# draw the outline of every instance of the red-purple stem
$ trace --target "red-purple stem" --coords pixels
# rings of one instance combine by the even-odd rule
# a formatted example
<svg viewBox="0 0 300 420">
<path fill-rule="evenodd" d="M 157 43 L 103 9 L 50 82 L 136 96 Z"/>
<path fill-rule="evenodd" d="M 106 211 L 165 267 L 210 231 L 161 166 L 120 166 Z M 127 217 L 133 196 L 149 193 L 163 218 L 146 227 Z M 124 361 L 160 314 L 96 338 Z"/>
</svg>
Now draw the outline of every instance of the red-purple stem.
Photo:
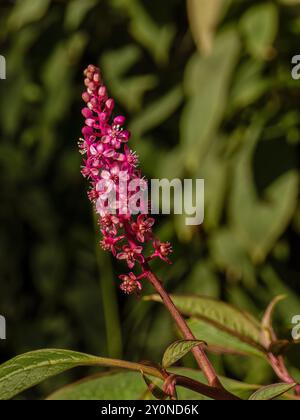
<svg viewBox="0 0 300 420">
<path fill-rule="evenodd" d="M 286 383 L 291 384 L 296 383 L 295 379 L 292 376 L 288 371 L 285 365 L 285 364 L 284 360 L 282 356 L 275 356 L 274 354 L 270 353 L 269 352 L 268 357 L 269 361 L 274 371 L 280 380 L 281 380 Z M 300 397 L 300 385 L 295 386 L 295 394 Z"/>
<path fill-rule="evenodd" d="M 173 318 L 182 334 L 185 339 L 190 340 L 194 340 L 196 339 L 179 310 L 177 309 L 169 295 L 164 288 L 162 284 L 155 274 L 151 270 L 148 263 L 142 263 L 142 267 L 147 276 L 148 279 L 156 291 L 160 296 L 165 306 Z M 199 367 L 203 372 L 207 380 L 210 387 L 221 390 L 224 399 L 235 399 L 237 398 L 225 390 L 218 377 L 203 348 L 203 345 L 198 345 L 200 346 L 194 348 L 192 351 Z"/>
</svg>

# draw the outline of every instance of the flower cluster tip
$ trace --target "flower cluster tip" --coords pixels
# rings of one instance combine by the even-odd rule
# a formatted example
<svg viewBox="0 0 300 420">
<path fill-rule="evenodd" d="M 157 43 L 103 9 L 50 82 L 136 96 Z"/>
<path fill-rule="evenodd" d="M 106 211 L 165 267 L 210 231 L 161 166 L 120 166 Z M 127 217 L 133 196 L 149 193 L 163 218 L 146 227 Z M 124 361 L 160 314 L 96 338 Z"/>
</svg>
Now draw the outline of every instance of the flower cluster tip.
<svg viewBox="0 0 300 420">
<path fill-rule="evenodd" d="M 163 243 L 154 237 L 153 230 L 155 220 L 147 215 L 148 203 L 140 199 L 140 215 L 132 211 L 129 204 L 134 195 L 143 190 L 146 182 L 138 168 L 138 158 L 136 153 L 129 148 L 130 132 L 125 129 L 126 118 L 121 115 L 113 116 L 115 105 L 114 99 L 110 98 L 99 68 L 90 64 L 84 72 L 84 82 L 86 89 L 82 95 L 85 106 L 82 111 L 85 122 L 82 132 L 83 137 L 79 142 L 79 151 L 84 157 L 84 162 L 82 168 L 82 175 L 90 181 L 88 196 L 99 216 L 99 226 L 103 237 L 100 244 L 103 249 L 110 252 L 118 259 L 126 262 L 130 271 L 138 264 L 142 269 L 142 273 L 138 278 L 133 272 L 120 276 L 121 284 L 120 289 L 127 294 L 138 293 L 143 289 L 140 280 L 146 276 L 144 265 L 156 257 L 168 263 L 172 263 L 167 257 L 173 252 L 170 243 Z M 146 254 L 146 246 L 150 242 L 153 250 L 147 258 Z M 127 187 L 132 180 L 135 184 L 137 189 L 128 191 Z M 108 206 L 109 198 L 114 192 L 115 201 Z"/>
</svg>

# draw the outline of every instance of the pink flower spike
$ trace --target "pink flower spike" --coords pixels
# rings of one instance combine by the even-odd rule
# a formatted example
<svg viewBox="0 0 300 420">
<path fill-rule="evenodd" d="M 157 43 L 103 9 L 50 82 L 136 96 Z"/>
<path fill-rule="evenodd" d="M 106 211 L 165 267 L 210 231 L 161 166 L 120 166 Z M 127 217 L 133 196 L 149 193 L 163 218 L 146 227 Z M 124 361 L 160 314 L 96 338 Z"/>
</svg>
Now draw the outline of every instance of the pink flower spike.
<svg viewBox="0 0 300 420">
<path fill-rule="evenodd" d="M 138 158 L 135 151 L 131 150 L 127 145 L 132 134 L 125 128 L 126 118 L 122 115 L 112 115 L 116 103 L 109 96 L 99 68 L 90 64 L 84 72 L 84 84 L 86 89 L 82 96 L 84 103 L 82 114 L 86 122 L 82 130 L 83 138 L 79 142 L 79 152 L 85 155 L 82 170 L 82 175 L 90 181 L 88 196 L 99 216 L 99 224 L 103 238 L 100 244 L 105 250 L 109 250 L 117 259 L 125 261 L 131 270 L 136 264 L 143 266 L 145 262 L 157 257 L 170 264 L 168 257 L 172 249 L 170 243 L 154 242 L 154 251 L 150 257 L 145 256 L 146 244 L 153 240 L 153 232 L 154 218 L 143 215 L 135 215 L 136 210 L 144 213 L 148 212 L 148 202 L 143 203 L 135 210 L 132 206 L 131 198 L 147 186 L 147 182 L 143 177 L 138 167 Z M 145 277 L 145 273 L 138 277 L 131 273 L 122 279 L 121 289 L 127 293 L 135 293 L 141 290 L 140 280 Z M 127 188 L 132 180 L 136 186 L 136 191 L 131 191 Z M 143 272 L 145 267 L 141 267 Z"/>
</svg>

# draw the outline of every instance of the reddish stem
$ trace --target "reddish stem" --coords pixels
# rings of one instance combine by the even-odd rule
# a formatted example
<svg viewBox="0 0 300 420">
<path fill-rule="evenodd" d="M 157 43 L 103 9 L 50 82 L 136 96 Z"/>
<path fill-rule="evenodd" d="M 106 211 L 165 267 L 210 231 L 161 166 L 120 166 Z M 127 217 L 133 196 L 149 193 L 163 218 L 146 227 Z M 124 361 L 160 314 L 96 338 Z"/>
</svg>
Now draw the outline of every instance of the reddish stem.
<svg viewBox="0 0 300 420">
<path fill-rule="evenodd" d="M 190 378 L 184 376 L 176 375 L 174 379 L 174 385 L 182 386 L 186 388 L 206 396 L 215 400 L 219 400 L 223 401 L 226 400 L 240 400 L 240 398 L 229 393 L 225 389 L 215 388 L 202 384 Z"/>
<path fill-rule="evenodd" d="M 173 318 L 185 339 L 190 340 L 194 340 L 196 339 L 183 317 L 164 288 L 157 276 L 153 273 L 146 259 L 140 263 L 143 271 L 143 275 L 148 279 L 162 299 L 165 306 Z M 199 345 L 198 347 L 194 347 L 192 351 L 200 369 L 202 370 L 207 380 L 210 387 L 221 390 L 225 396 L 228 400 L 237 399 L 232 394 L 225 390 L 206 354 L 203 349 L 203 345 Z M 133 247 L 137 247 L 136 241 L 133 235 L 129 224 L 125 222 L 124 227 L 128 241 Z"/>
<path fill-rule="evenodd" d="M 195 337 L 181 314 L 174 304 L 172 300 L 168 294 L 165 290 L 162 284 L 155 274 L 151 270 L 147 262 L 142 264 L 142 267 L 147 276 L 148 279 L 162 299 L 163 302 L 173 318 L 185 339 L 190 340 L 195 340 Z M 237 398 L 230 393 L 225 390 L 218 377 L 213 367 L 205 353 L 203 349 L 203 345 L 198 345 L 200 346 L 194 348 L 192 351 L 200 369 L 202 370 L 211 388 L 222 390 L 223 399 L 228 399 L 232 400 Z"/>
<path fill-rule="evenodd" d="M 296 383 L 295 379 L 292 376 L 288 371 L 285 365 L 285 364 L 284 360 L 282 356 L 276 356 L 269 352 L 268 357 L 269 361 L 274 371 L 275 372 L 279 379 L 286 383 L 291 384 Z M 295 386 L 295 394 L 300 397 L 300 385 Z"/>
</svg>

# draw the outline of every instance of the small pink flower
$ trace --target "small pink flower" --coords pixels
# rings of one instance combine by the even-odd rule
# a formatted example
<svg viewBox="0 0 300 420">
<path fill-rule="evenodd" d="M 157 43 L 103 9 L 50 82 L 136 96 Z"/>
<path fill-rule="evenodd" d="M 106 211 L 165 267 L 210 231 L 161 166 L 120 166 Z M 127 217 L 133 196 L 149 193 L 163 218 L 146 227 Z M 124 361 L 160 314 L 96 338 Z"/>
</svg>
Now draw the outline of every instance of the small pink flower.
<svg viewBox="0 0 300 420">
<path fill-rule="evenodd" d="M 129 141 L 130 135 L 129 131 L 125 130 L 124 130 L 117 125 L 113 125 L 112 127 L 108 129 L 107 133 L 102 139 L 103 143 L 109 144 L 113 147 L 119 150 L 122 144 L 122 143 L 126 143 Z"/>
<path fill-rule="evenodd" d="M 124 163 L 126 168 L 129 169 L 132 167 L 136 168 L 138 165 L 138 157 L 136 153 L 136 152 L 131 151 L 127 145 L 125 145 L 124 148 L 124 153 L 119 153 L 116 157 L 117 160 Z"/>
<path fill-rule="evenodd" d="M 136 261 L 138 261 L 142 263 L 144 262 L 144 258 L 142 254 L 143 248 L 138 246 L 134 247 L 133 247 L 126 245 L 124 246 L 123 247 L 123 252 L 122 252 L 116 255 L 119 260 L 126 260 L 127 263 L 129 268 L 132 269 L 135 265 Z"/>
<path fill-rule="evenodd" d="M 122 169 L 118 163 L 116 162 L 114 162 L 111 166 L 109 171 L 107 170 L 103 170 L 101 173 L 101 178 L 108 181 L 112 181 L 114 184 L 118 184 L 119 180 L 127 181 L 127 172 L 122 170 Z"/>
<path fill-rule="evenodd" d="M 122 280 L 122 283 L 120 287 L 123 292 L 127 294 L 137 293 L 142 290 L 142 286 L 140 282 L 133 272 L 131 272 L 127 275 L 122 275 L 118 277 Z"/>
<path fill-rule="evenodd" d="M 89 199 L 92 203 L 95 203 L 99 197 L 99 192 L 95 189 L 97 188 L 91 188 L 88 192 L 87 194 Z"/>
<path fill-rule="evenodd" d="M 111 251 L 114 256 L 116 256 L 118 248 L 116 245 L 119 241 L 123 239 L 123 237 L 118 237 L 106 236 L 106 232 L 104 231 L 103 230 L 104 237 L 100 243 L 102 248 L 107 251 Z"/>
<path fill-rule="evenodd" d="M 148 240 L 151 239 L 152 235 L 152 228 L 155 222 L 156 221 L 152 218 L 148 218 L 147 219 L 145 215 L 139 215 L 137 219 L 137 222 L 132 224 L 132 229 L 136 236 L 139 241 L 143 243 Z"/>
<path fill-rule="evenodd" d="M 90 179 L 95 179 L 98 177 L 101 164 L 100 160 L 98 158 L 90 157 L 85 161 L 85 165 L 83 166 L 82 171 L 81 170 L 83 176 Z"/>
<path fill-rule="evenodd" d="M 158 240 L 156 240 L 153 244 L 153 246 L 155 250 L 154 255 L 153 253 L 152 258 L 158 257 L 164 261 L 169 264 L 172 264 L 172 262 L 167 258 L 173 251 L 171 244 L 168 242 L 163 243 Z"/>
<path fill-rule="evenodd" d="M 118 217 L 111 215 L 108 214 L 100 219 L 99 224 L 101 228 L 101 230 L 110 235 L 114 235 L 113 236 L 117 235 L 117 227 L 120 223 Z"/>
</svg>

